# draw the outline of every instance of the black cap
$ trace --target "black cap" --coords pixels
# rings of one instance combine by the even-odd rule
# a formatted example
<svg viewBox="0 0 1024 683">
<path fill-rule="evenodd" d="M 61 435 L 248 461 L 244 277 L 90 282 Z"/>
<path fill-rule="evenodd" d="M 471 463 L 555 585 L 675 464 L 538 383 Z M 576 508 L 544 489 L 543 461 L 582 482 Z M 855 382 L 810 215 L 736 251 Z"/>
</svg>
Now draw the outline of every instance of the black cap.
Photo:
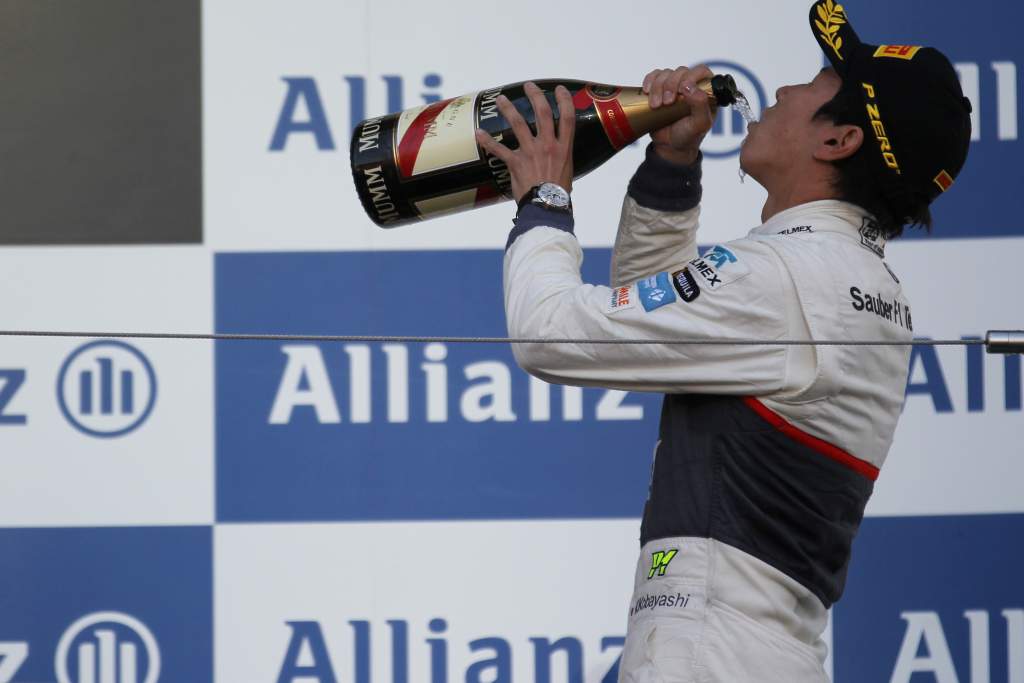
<svg viewBox="0 0 1024 683">
<path fill-rule="evenodd" d="M 971 138 L 970 102 L 964 97 L 957 74 L 947 57 L 935 48 L 903 45 L 871 45 L 862 42 L 851 27 L 844 7 L 833 0 L 826 0 L 813 4 L 810 11 L 810 24 L 818 42 L 842 81 L 844 89 L 858 92 L 864 101 L 863 120 L 869 138 L 864 142 L 878 148 L 878 160 L 886 195 L 892 197 L 911 194 L 926 197 L 929 203 L 949 189 L 965 163 Z"/>
</svg>

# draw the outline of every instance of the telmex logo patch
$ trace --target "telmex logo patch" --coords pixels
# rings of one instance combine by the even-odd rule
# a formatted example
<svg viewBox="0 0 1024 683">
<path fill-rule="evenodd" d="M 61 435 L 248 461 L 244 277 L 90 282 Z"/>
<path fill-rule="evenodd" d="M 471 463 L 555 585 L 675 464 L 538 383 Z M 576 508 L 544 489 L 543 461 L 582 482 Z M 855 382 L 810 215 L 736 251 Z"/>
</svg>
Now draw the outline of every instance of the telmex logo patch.
<svg viewBox="0 0 1024 683">
<path fill-rule="evenodd" d="M 706 253 L 704 257 L 699 257 L 690 261 L 690 273 L 701 276 L 699 282 L 703 287 L 714 291 L 731 282 L 741 279 L 750 273 L 749 267 L 726 247 L 716 246 Z"/>
</svg>

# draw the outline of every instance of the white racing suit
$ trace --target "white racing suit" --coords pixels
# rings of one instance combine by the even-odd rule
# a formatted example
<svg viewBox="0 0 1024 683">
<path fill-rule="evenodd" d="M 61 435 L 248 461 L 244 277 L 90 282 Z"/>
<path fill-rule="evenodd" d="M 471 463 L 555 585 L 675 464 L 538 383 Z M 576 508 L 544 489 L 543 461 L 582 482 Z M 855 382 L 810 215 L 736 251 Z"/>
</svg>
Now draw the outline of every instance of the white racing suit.
<svg viewBox="0 0 1024 683">
<path fill-rule="evenodd" d="M 887 454 L 904 397 L 909 355 L 905 346 L 616 345 L 529 344 L 514 347 L 517 362 L 530 373 L 548 382 L 665 393 L 650 491 L 641 528 L 641 548 L 619 678 L 626 683 L 671 682 L 824 681 L 825 646 L 821 639 L 829 608 L 842 594 L 852 543 L 877 474 Z M 697 254 L 699 167 L 675 168 L 650 153 L 630 184 L 613 253 L 611 287 L 583 284 L 579 269 L 582 257 L 570 216 L 527 205 L 519 214 L 504 260 L 505 305 L 510 336 L 531 338 L 765 340 L 911 340 L 911 314 L 897 278 L 883 261 L 884 241 L 871 217 L 856 206 L 837 201 L 817 201 L 781 212 L 742 238 Z M 647 448 L 638 445 L 637 459 L 646 459 Z"/>
</svg>

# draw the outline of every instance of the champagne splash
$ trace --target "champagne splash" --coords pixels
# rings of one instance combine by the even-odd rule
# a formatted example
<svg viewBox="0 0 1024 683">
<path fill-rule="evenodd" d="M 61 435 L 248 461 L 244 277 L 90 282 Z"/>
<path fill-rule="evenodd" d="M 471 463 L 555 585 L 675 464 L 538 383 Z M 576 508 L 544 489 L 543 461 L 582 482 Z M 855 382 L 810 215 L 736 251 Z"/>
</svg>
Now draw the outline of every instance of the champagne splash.
<svg viewBox="0 0 1024 683">
<path fill-rule="evenodd" d="M 757 121 L 749 102 L 745 96 L 741 93 L 737 93 L 736 101 L 733 106 L 736 111 L 740 113 L 747 125 L 754 123 Z M 741 184 L 745 184 L 746 173 L 742 167 L 739 167 L 738 173 Z"/>
<path fill-rule="evenodd" d="M 743 118 L 748 125 L 757 121 L 750 104 L 746 97 L 742 94 L 738 93 L 733 107 Z"/>
</svg>

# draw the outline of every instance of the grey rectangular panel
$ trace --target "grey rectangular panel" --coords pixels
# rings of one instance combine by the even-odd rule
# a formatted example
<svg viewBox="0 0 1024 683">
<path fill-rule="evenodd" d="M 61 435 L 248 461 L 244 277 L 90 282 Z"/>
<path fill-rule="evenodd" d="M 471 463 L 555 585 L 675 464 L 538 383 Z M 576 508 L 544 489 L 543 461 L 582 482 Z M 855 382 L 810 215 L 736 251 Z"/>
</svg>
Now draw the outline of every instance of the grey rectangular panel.
<svg viewBox="0 0 1024 683">
<path fill-rule="evenodd" d="M 202 241 L 202 182 L 199 0 L 175 0 L 168 2 L 136 2 L 129 0 L 0 0 L 0 183 L 0 244 L 98 244 L 193 243 Z"/>
</svg>

